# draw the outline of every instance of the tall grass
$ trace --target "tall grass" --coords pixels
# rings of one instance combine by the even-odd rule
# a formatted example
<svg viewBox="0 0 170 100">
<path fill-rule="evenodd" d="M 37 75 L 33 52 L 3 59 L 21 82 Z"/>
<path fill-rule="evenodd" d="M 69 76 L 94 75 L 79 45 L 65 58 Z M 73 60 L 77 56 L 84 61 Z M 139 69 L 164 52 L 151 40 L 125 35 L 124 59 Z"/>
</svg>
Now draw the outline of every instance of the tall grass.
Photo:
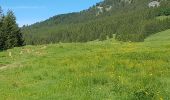
<svg viewBox="0 0 170 100">
<path fill-rule="evenodd" d="M 142 43 L 130 43 L 118 42 L 114 40 L 107 40 L 103 42 L 96 41 L 87 43 L 57 44 L 44 45 L 36 46 L 28 46 L 20 48 L 15 48 L 11 50 L 4 52 L 0 52 L 0 68 L 5 67 L 2 69 L 0 69 L 0 99 L 3 100 L 50 100 L 57 100 L 55 99 L 64 100 L 169 100 L 170 98 L 170 53 L 170 30 L 162 32 L 152 36 Z M 11 52 L 12 57 L 9 57 L 9 52 Z"/>
</svg>

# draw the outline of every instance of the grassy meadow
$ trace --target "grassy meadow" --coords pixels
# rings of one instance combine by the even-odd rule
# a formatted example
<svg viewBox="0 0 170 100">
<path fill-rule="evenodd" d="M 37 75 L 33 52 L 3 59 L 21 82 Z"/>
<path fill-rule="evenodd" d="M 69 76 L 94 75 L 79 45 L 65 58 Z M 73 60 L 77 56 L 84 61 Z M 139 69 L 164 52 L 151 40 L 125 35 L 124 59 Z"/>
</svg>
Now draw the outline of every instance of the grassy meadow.
<svg viewBox="0 0 170 100">
<path fill-rule="evenodd" d="M 26 46 L 24 47 L 11 49 L 0 53 L 0 100 L 170 100 L 170 30 L 166 30 L 168 31 L 161 32 L 151 36 L 145 40 L 145 42 L 136 43 L 128 42 L 118 42 L 113 39 L 104 41 L 105 42 L 96 41 L 85 43 L 64 43 L 44 45 L 34 46 Z"/>
</svg>

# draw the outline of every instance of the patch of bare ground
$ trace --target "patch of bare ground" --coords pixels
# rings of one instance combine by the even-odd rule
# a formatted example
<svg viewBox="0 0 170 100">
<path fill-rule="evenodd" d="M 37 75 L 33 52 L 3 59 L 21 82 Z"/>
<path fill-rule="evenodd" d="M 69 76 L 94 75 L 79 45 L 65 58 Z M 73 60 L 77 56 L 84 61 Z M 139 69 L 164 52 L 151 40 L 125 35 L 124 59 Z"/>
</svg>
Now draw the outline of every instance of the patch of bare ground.
<svg viewBox="0 0 170 100">
<path fill-rule="evenodd" d="M 12 64 L 7 64 L 9 65 L 0 64 L 0 70 L 6 69 L 9 68 L 21 67 L 22 65 L 19 63 L 16 63 Z"/>
<path fill-rule="evenodd" d="M 4 65 L 4 64 L 0 64 L 0 68 L 6 65 Z"/>
</svg>

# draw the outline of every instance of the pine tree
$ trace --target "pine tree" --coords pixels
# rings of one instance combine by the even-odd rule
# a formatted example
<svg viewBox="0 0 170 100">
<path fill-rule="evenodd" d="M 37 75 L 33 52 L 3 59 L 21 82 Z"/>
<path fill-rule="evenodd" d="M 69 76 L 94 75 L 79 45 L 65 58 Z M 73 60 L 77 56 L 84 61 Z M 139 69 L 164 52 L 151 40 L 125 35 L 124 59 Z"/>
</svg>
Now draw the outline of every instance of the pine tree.
<svg viewBox="0 0 170 100">
<path fill-rule="evenodd" d="M 5 17 L 3 21 L 2 30 L 3 34 L 4 32 L 5 45 L 5 49 L 7 49 L 15 47 L 17 45 L 16 30 L 16 25 L 15 21 L 16 19 L 12 11 L 8 11 L 6 16 Z"/>
<path fill-rule="evenodd" d="M 102 41 L 106 40 L 107 39 L 107 35 L 105 34 L 100 34 L 99 40 Z"/>
<path fill-rule="evenodd" d="M 24 46 L 25 44 L 22 33 L 20 28 L 18 28 L 17 35 L 16 34 L 17 38 L 17 47 Z"/>
<path fill-rule="evenodd" d="M 4 46 L 4 40 L 2 31 L 2 27 L 3 17 L 1 6 L 0 9 L 0 50 L 2 50 Z"/>
<path fill-rule="evenodd" d="M 2 16 L 1 20 L 0 29 L 0 37 L 1 35 L 0 42 L 0 50 L 4 50 L 15 47 L 22 46 L 24 45 L 24 42 L 23 37 L 21 31 L 16 22 L 16 17 L 15 17 L 13 12 L 12 11 L 8 11 L 6 16 Z"/>
</svg>

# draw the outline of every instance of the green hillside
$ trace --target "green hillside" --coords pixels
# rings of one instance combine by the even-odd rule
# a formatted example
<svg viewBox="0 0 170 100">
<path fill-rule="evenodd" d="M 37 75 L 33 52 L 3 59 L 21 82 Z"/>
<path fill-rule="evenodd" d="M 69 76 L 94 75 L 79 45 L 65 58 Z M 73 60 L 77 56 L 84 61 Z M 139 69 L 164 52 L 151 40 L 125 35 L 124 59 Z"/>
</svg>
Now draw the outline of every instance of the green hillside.
<svg viewBox="0 0 170 100">
<path fill-rule="evenodd" d="M 19 48 L 16 48 L 2 52 L 0 52 L 0 100 L 46 100 L 48 99 L 53 100 L 57 99 L 64 100 L 169 100 L 170 98 L 170 53 L 170 30 L 158 33 L 146 39 L 145 42 L 138 43 L 126 42 L 119 42 L 113 39 L 106 40 L 102 42 L 97 40 L 92 42 L 82 43 L 64 43 L 44 45 L 34 46 L 27 46 Z"/>
<path fill-rule="evenodd" d="M 170 30 L 166 30 L 168 31 L 160 32 L 149 37 L 144 41 L 148 42 L 161 42 L 161 43 L 164 42 L 169 42 L 170 38 Z M 159 44 L 160 44 L 160 43 L 159 43 Z"/>
<path fill-rule="evenodd" d="M 168 0 L 158 0 L 162 2 L 160 2 L 160 6 L 158 7 L 149 7 L 148 4 L 153 0 L 105 0 L 101 2 L 96 4 L 88 9 L 78 12 L 71 13 L 67 14 L 57 15 L 46 20 L 41 22 L 39 22 L 29 26 L 24 26 L 22 29 L 26 43 L 26 44 L 33 45 L 42 44 L 57 43 L 61 42 L 63 43 L 80 42 L 84 42 L 93 41 L 98 39 L 101 41 L 105 40 L 108 38 L 113 38 L 113 34 L 116 34 L 115 39 L 121 41 L 128 41 L 139 42 L 144 41 L 144 39 L 152 34 L 166 30 L 170 28 L 170 18 L 168 17 L 167 16 L 170 15 L 170 1 Z M 166 20 L 159 20 L 161 16 L 166 16 Z"/>
</svg>

